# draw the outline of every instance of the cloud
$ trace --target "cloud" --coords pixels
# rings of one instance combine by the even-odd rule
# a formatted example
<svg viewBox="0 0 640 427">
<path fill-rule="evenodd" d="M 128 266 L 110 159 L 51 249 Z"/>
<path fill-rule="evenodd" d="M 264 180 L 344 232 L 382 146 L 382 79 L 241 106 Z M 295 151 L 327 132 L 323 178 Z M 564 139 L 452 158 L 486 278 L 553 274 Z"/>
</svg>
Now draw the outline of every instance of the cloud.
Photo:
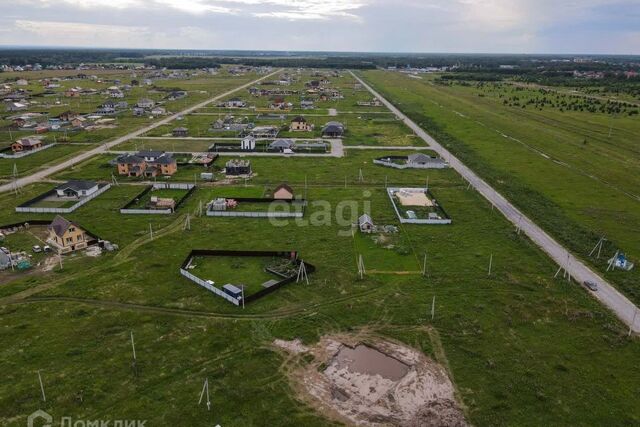
<svg viewBox="0 0 640 427">
<path fill-rule="evenodd" d="M 555 53 L 639 53 L 638 24 L 640 17 L 640 2 L 636 0 L 10 0 L 5 0 L 0 18 L 0 44 L 170 48 L 214 49 L 324 50 L 416 52 Z"/>
<path fill-rule="evenodd" d="M 72 22 L 43 21 L 23 20 L 15 20 L 15 27 L 20 30 L 48 37 L 61 37 L 70 38 L 83 37 L 97 34 L 106 38 L 123 36 L 127 37 L 150 31 L 148 27 L 139 27 L 112 25 L 93 24 Z"/>
</svg>

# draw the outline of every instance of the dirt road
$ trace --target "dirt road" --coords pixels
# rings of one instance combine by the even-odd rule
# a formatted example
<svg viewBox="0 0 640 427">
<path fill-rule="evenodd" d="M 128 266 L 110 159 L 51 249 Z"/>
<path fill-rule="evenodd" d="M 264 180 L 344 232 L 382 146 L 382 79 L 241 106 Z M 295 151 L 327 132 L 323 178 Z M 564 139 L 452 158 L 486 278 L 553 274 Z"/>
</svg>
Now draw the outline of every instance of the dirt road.
<svg viewBox="0 0 640 427">
<path fill-rule="evenodd" d="M 185 115 L 243 89 L 251 86 L 280 72 L 281 68 L 272 73 L 223 93 L 197 104 L 154 123 L 144 127 L 105 143 L 91 150 L 79 154 L 72 158 L 32 174 L 4 184 L 0 185 L 0 193 L 13 190 L 17 187 L 22 187 L 39 181 L 46 177 L 71 167 L 98 154 L 102 153 L 117 145 L 136 137 L 140 136 L 153 129 L 173 121 L 179 116 Z"/>
<path fill-rule="evenodd" d="M 351 73 L 360 83 L 379 99 L 425 142 L 444 159 L 480 193 L 488 200 L 509 220 L 523 232 L 560 266 L 565 267 L 576 281 L 581 284 L 588 280 L 598 284 L 598 291 L 591 293 L 594 297 L 615 313 L 618 317 L 636 333 L 640 333 L 640 313 L 635 305 L 605 280 L 583 263 L 520 211 L 487 183 L 461 162 L 392 104 L 354 74 Z"/>
</svg>

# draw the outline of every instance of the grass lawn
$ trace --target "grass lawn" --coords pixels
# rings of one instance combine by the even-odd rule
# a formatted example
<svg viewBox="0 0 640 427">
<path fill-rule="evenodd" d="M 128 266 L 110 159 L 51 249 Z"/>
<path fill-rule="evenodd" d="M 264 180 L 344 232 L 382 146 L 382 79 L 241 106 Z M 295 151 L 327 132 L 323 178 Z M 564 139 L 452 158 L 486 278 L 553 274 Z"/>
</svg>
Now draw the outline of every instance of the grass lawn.
<svg viewBox="0 0 640 427">
<path fill-rule="evenodd" d="M 224 285 L 229 283 L 237 286 L 241 285 L 245 285 L 245 297 L 263 289 L 262 284 L 270 280 L 281 280 L 281 277 L 265 271 L 265 267 L 273 263 L 274 259 L 270 257 L 241 257 L 217 256 L 215 257 L 195 257 L 191 264 L 196 267 L 189 271 L 204 280 L 211 280 L 215 282 L 215 286 L 221 289 Z"/>
<path fill-rule="evenodd" d="M 318 426 L 334 425 L 299 400 L 285 373 L 301 360 L 288 358 L 270 346 L 274 339 L 299 339 L 310 345 L 325 334 L 354 332 L 361 329 L 407 343 L 446 366 L 457 388 L 469 423 L 476 426 L 605 425 L 640 425 L 640 407 L 637 403 L 640 370 L 629 368 L 640 356 L 640 342 L 581 286 L 552 278 L 557 266 L 474 191 L 452 170 L 399 170 L 373 165 L 372 159 L 386 155 L 406 155 L 411 151 L 349 150 L 345 158 L 251 158 L 256 175 L 243 186 L 217 183 L 200 186 L 176 216 L 120 216 L 119 208 L 141 191 L 139 186 L 118 185 L 67 217 L 94 233 L 119 245 L 121 250 L 94 258 L 70 257 L 63 270 L 15 277 L 0 286 L 0 367 L 5 381 L 0 382 L 0 424 L 24 425 L 27 416 L 40 407 L 60 421 L 61 417 L 147 420 L 147 425 Z M 293 250 L 317 268 L 308 285 L 293 283 L 240 309 L 180 276 L 179 266 L 193 249 Z M 191 217 L 191 229 L 183 229 L 186 213 L 196 214 L 200 200 L 228 193 L 259 197 L 281 182 L 289 182 L 299 194 L 307 181 L 309 206 L 303 219 L 279 220 Z M 420 187 L 427 181 L 454 222 L 447 226 L 399 225 L 384 187 Z M 195 263 L 215 283 L 243 281 L 254 287 L 269 279 L 262 270 L 265 260 L 208 260 Z M 29 219 L 53 219 L 53 215 L 15 213 L 13 207 L 50 188 L 50 184 L 39 183 L 25 187 L 21 194 L 0 193 L 0 224 Z M 400 231 L 381 243 L 352 231 L 353 222 L 367 210 L 377 225 L 396 225 Z M 55 178 L 109 179 L 112 169 L 101 166 L 112 156 L 98 156 Z M 210 382 L 211 412 L 197 402 L 205 378 Z M 137 376 L 132 369 L 131 333 L 136 337 Z M 42 403 L 36 372 L 41 372 L 48 400 Z M 356 260 L 361 253 L 368 273 L 360 280 Z M 418 273 L 427 254 L 426 276 Z M 492 275 L 488 275 L 489 257 L 493 257 Z M 435 296 L 435 318 L 429 313 Z"/>
<path fill-rule="evenodd" d="M 516 91 L 512 88 L 500 89 L 503 99 L 491 87 L 439 86 L 430 79 L 416 80 L 394 73 L 376 71 L 363 73 L 371 83 L 415 121 L 420 124 L 445 146 L 552 235 L 598 270 L 636 303 L 640 303 L 639 268 L 628 272 L 606 272 L 606 260 L 619 248 L 633 260 L 640 260 L 640 209 L 639 202 L 640 174 L 636 173 L 640 165 L 640 155 L 635 146 L 635 136 L 640 128 L 639 117 L 611 116 L 605 114 L 545 108 L 541 110 L 503 105 L 504 96 L 526 97 L 527 91 Z M 604 257 L 599 260 L 587 258 L 587 254 L 603 235 L 608 239 Z M 613 137 L 608 136 L 611 128 Z"/>
</svg>

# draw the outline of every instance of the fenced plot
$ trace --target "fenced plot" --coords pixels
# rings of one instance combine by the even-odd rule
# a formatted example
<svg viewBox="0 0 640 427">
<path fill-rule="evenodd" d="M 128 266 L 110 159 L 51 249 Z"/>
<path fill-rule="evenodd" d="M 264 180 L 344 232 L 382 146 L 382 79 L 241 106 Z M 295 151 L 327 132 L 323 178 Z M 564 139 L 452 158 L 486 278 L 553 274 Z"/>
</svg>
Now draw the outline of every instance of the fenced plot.
<svg viewBox="0 0 640 427">
<path fill-rule="evenodd" d="M 193 193 L 197 188 L 195 184 L 183 183 L 155 183 L 146 187 L 123 207 L 119 210 L 121 214 L 155 214 L 166 215 L 174 213 Z"/>
<path fill-rule="evenodd" d="M 98 184 L 98 190 L 88 196 L 73 199 L 69 198 L 60 198 L 56 196 L 56 190 L 52 189 L 20 205 L 15 208 L 16 212 L 41 213 L 69 213 L 74 211 L 111 188 L 111 184 Z"/>
<path fill-rule="evenodd" d="M 224 210 L 218 210 L 213 203 L 208 204 L 206 215 L 212 217 L 242 217 L 265 218 L 303 218 L 307 203 L 306 199 L 297 199 L 287 200 L 268 198 L 253 198 L 221 197 L 218 199 L 223 199 L 237 203 L 236 207 L 225 207 Z M 227 203 L 227 205 L 233 205 L 233 203 Z"/>
<path fill-rule="evenodd" d="M 401 223 L 418 224 L 450 224 L 452 221 L 443 208 L 438 204 L 436 200 L 427 188 L 387 188 L 387 193 L 398 218 Z"/>
<path fill-rule="evenodd" d="M 197 250 L 192 250 L 181 266 L 180 272 L 183 276 L 235 305 L 243 305 L 261 298 L 298 279 L 303 262 L 296 251 L 238 251 L 216 250 Z M 314 266 L 304 262 L 305 276 L 315 271 Z"/>
</svg>

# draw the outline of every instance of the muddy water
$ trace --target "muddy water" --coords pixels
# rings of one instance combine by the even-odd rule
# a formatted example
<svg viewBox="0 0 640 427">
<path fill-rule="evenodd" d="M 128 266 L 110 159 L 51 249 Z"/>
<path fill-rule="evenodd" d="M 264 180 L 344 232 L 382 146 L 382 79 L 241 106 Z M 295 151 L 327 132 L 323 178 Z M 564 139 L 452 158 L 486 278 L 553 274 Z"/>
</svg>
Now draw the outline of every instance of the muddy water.
<svg viewBox="0 0 640 427">
<path fill-rule="evenodd" d="M 353 348 L 343 345 L 331 363 L 339 369 L 346 368 L 349 372 L 373 375 L 379 375 L 387 379 L 394 381 L 400 380 L 407 374 L 409 367 L 405 364 L 371 347 L 361 344 Z"/>
</svg>

